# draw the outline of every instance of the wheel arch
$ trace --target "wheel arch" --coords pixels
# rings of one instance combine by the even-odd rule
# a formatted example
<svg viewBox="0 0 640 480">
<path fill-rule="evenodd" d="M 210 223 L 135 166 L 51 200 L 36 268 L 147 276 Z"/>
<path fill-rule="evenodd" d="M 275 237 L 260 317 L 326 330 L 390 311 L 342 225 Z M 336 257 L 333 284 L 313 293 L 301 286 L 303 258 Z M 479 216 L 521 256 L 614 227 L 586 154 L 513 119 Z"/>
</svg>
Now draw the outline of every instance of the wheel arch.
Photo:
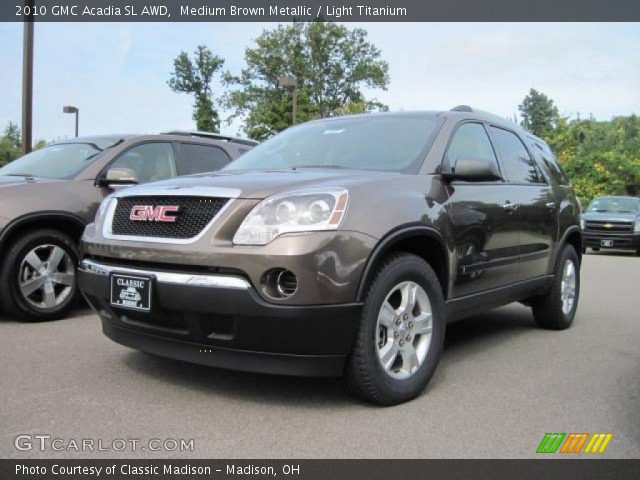
<svg viewBox="0 0 640 480">
<path fill-rule="evenodd" d="M 82 219 L 75 215 L 67 212 L 53 211 L 48 212 L 40 212 L 19 217 L 10 222 L 0 234 L 0 249 L 11 243 L 18 235 L 27 231 L 38 229 L 51 229 L 56 230 L 71 236 L 77 243 L 80 240 L 86 224 Z"/>
<path fill-rule="evenodd" d="M 558 243 L 558 247 L 555 252 L 553 258 L 552 264 L 555 272 L 557 260 L 560 252 L 565 245 L 569 244 L 573 246 L 576 251 L 578 258 L 581 263 L 582 259 L 582 252 L 583 242 L 582 235 L 581 231 L 579 227 L 574 225 L 570 227 L 566 230 Z"/>
<path fill-rule="evenodd" d="M 357 293 L 357 301 L 363 301 L 368 287 L 374 277 L 376 269 L 388 254 L 401 251 L 415 254 L 424 259 L 434 270 L 440 282 L 445 300 L 448 296 L 449 284 L 449 256 L 445 241 L 439 232 L 434 228 L 421 225 L 411 225 L 401 227 L 391 232 L 380 240 L 369 257 Z"/>
</svg>

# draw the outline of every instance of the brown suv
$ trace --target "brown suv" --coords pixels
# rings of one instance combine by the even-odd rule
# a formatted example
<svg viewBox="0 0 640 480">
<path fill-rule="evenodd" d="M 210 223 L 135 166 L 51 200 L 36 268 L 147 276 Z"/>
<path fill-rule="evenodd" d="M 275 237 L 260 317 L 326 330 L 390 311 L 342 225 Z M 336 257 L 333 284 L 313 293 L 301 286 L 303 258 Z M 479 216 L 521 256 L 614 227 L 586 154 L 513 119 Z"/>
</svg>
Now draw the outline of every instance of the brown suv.
<svg viewBox="0 0 640 480">
<path fill-rule="evenodd" d="M 532 306 L 536 322 L 544 328 L 561 329 L 571 326 L 578 304 L 582 242 L 579 220 L 580 208 L 572 188 L 545 142 L 505 119 L 463 107 L 447 112 L 373 114 L 320 120 L 291 128 L 267 141 L 218 172 L 148 184 L 116 193 L 104 201 L 94 223 L 88 226 L 83 237 L 79 287 L 101 318 L 104 333 L 116 342 L 157 355 L 224 368 L 296 375 L 343 376 L 348 390 L 374 403 L 393 404 L 418 396 L 433 374 L 440 356 L 447 322 L 518 300 Z"/>
<path fill-rule="evenodd" d="M 78 242 L 86 224 L 91 223 L 101 200 L 114 191 L 133 184 L 170 178 L 175 176 L 218 170 L 254 146 L 256 142 L 200 132 L 170 132 L 169 134 L 136 136 L 130 135 L 117 135 L 75 138 L 50 145 L 18 159 L 0 169 L 0 259 L 0 306 L 9 314 L 30 321 L 53 319 L 64 315 L 78 296 L 76 269 L 78 261 Z"/>
</svg>

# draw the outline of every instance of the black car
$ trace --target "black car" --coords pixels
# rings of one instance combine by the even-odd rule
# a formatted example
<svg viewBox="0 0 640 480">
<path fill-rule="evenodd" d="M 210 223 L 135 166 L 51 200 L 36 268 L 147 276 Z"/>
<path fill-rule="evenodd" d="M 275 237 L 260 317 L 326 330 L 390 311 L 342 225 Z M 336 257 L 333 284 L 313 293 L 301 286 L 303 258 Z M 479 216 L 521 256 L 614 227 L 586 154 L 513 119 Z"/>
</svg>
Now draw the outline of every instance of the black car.
<svg viewBox="0 0 640 480">
<path fill-rule="evenodd" d="M 614 249 L 631 250 L 640 256 L 640 198 L 627 196 L 603 196 L 593 199 L 583 214 L 581 221 L 583 232 L 585 248 L 590 247 L 594 252 L 603 249 Z"/>
</svg>

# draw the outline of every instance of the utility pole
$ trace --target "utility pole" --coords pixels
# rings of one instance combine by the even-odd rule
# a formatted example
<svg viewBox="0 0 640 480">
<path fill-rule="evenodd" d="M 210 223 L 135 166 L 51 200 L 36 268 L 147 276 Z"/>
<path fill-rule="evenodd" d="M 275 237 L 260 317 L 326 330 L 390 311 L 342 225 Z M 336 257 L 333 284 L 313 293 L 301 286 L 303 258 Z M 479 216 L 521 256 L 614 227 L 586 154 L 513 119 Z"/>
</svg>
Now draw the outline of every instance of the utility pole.
<svg viewBox="0 0 640 480">
<path fill-rule="evenodd" d="M 30 153 L 32 149 L 32 121 L 33 87 L 33 56 L 34 28 L 33 15 L 24 18 L 23 37 L 23 74 L 22 97 L 22 154 Z M 31 8 L 28 10 L 33 11 L 34 0 L 27 0 L 26 3 Z"/>
</svg>

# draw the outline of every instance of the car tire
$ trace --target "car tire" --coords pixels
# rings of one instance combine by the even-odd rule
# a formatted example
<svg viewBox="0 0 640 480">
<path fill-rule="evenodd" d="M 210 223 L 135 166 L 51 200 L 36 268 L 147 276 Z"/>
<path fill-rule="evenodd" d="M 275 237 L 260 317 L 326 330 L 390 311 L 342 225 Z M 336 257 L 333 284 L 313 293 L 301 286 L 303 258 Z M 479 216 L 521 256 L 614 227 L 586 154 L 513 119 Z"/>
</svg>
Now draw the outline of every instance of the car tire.
<svg viewBox="0 0 640 480">
<path fill-rule="evenodd" d="M 565 245 L 558 258 L 553 281 L 551 287 L 546 295 L 532 299 L 531 304 L 535 321 L 538 326 L 548 329 L 561 330 L 569 328 L 573 322 L 578 304 L 580 289 L 580 261 L 573 246 Z"/>
<path fill-rule="evenodd" d="M 441 355 L 445 331 L 444 299 L 441 285 L 431 266 L 418 256 L 406 253 L 396 253 L 388 257 L 378 269 L 367 292 L 356 338 L 351 352 L 347 359 L 342 384 L 349 393 L 368 402 L 383 405 L 394 405 L 413 399 L 423 391 L 434 373 Z M 413 295 L 413 308 L 410 307 Z"/>
<path fill-rule="evenodd" d="M 78 247 L 71 237 L 61 232 L 51 229 L 29 231 L 8 247 L 7 253 L 0 267 L 0 283 L 3 287 L 0 291 L 0 302 L 7 314 L 21 320 L 32 322 L 53 320 L 63 317 L 75 304 L 79 295 L 77 283 Z"/>
</svg>

